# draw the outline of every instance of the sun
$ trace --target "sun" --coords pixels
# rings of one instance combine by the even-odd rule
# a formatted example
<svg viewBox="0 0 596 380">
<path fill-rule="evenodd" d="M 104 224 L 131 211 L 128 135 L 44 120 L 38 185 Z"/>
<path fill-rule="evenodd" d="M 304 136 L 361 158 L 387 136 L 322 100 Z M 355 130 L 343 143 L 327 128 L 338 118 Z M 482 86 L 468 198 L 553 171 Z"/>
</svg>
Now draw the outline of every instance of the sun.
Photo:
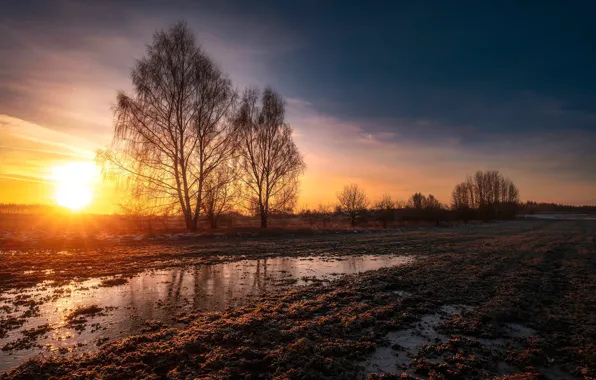
<svg viewBox="0 0 596 380">
<path fill-rule="evenodd" d="M 92 185 L 96 180 L 98 173 L 97 167 L 93 163 L 83 162 L 75 162 L 52 168 L 53 173 L 52 178 L 56 183 L 55 198 L 55 202 L 59 205 L 70 209 L 73 211 L 78 211 L 83 209 L 89 205 L 93 199 Z"/>
</svg>

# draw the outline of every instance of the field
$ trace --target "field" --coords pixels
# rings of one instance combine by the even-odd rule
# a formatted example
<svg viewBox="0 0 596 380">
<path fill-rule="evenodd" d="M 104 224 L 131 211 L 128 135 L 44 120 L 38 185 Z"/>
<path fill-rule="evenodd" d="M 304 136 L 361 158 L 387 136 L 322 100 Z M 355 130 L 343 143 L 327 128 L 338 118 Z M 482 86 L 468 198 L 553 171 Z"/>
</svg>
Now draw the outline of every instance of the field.
<svg viewBox="0 0 596 380">
<path fill-rule="evenodd" d="M 176 323 L 160 320 L 146 321 L 144 332 L 112 340 L 82 354 L 48 355 L 24 363 L 1 376 L 5 378 L 374 378 L 587 378 L 596 378 L 596 221 L 537 220 L 442 228 L 292 236 L 220 238 L 208 241 L 148 244 L 94 250 L 52 251 L 3 251 L 0 266 L 0 287 L 2 294 L 35 306 L 38 300 L 22 297 L 31 286 L 62 287 L 102 276 L 105 286 L 122 286 L 149 269 L 191 268 L 199 264 L 219 264 L 249 259 L 301 258 L 322 265 L 328 260 L 344 261 L 365 255 L 411 257 L 413 261 L 381 269 L 300 283 L 283 269 L 276 278 L 263 277 L 277 282 L 284 273 L 283 285 L 255 295 L 247 302 L 239 302 L 218 310 L 203 307 L 177 314 L 175 308 L 167 311 L 176 317 Z M 110 315 L 110 309 L 90 305 L 69 312 L 64 323 L 80 320 L 83 326 L 93 323 L 96 314 Z M 55 328 L 52 324 L 22 333 L 30 344 Z M 0 315 L 5 334 L 13 334 L 7 318 Z M 6 308 L 24 307 L 11 300 Z M 5 356 L 17 345 L 12 346 L 0 353 Z"/>
</svg>

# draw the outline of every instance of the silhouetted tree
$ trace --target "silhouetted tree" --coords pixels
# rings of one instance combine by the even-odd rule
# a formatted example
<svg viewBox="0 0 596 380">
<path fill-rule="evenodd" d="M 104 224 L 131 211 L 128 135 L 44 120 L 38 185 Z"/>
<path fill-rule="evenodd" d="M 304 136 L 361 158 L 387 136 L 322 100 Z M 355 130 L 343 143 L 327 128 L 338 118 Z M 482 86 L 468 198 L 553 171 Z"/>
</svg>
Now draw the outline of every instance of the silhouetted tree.
<svg viewBox="0 0 596 380">
<path fill-rule="evenodd" d="M 440 202 L 431 194 L 430 194 L 426 197 L 423 196 L 423 209 L 428 210 L 438 210 L 442 208 L 442 206 Z"/>
<path fill-rule="evenodd" d="M 438 223 L 444 213 L 442 204 L 431 193 L 427 196 L 421 193 L 416 193 L 412 195 L 407 203 L 406 208 L 413 210 L 408 213 L 408 217 L 414 220 L 428 220 L 426 221 L 434 220 Z"/>
<path fill-rule="evenodd" d="M 250 200 L 256 204 L 261 220 L 261 227 L 266 228 L 268 224 L 268 217 L 271 213 L 291 211 L 295 206 L 299 187 L 298 177 L 305 169 L 305 163 L 292 138 L 292 128 L 284 122 L 285 112 L 285 106 L 282 97 L 270 88 L 266 88 L 261 95 L 259 90 L 253 89 L 246 90 L 242 99 L 241 105 L 235 119 L 235 124 L 239 133 L 238 154 L 242 182 L 245 186 L 246 193 Z"/>
<path fill-rule="evenodd" d="M 473 177 L 468 177 L 466 181 L 459 184 L 454 188 L 452 195 L 452 209 L 461 211 L 472 210 L 477 210 L 483 218 L 488 219 L 496 217 L 510 217 L 514 216 L 519 200 L 519 191 L 513 182 L 497 171 L 477 171 Z"/>
<path fill-rule="evenodd" d="M 420 210 L 424 209 L 424 206 L 426 201 L 426 197 L 421 193 L 416 193 L 411 196 L 411 197 L 408 203 L 408 207 Z"/>
<path fill-rule="evenodd" d="M 396 207 L 396 202 L 394 202 L 389 194 L 383 194 L 380 199 L 376 202 L 374 207 L 377 214 L 377 218 L 382 224 L 383 228 L 387 228 L 389 222 L 393 221 L 395 219 L 395 215 L 394 211 Z"/>
<path fill-rule="evenodd" d="M 299 216 L 305 220 L 311 228 L 317 223 L 318 217 L 316 210 L 310 210 L 310 209 L 306 207 L 299 211 Z"/>
<path fill-rule="evenodd" d="M 212 60 L 195 42 L 195 37 L 183 21 L 166 30 L 155 33 L 152 44 L 148 46 L 146 56 L 138 60 L 132 72 L 133 94 L 119 93 L 115 107 L 116 119 L 112 149 L 98 152 L 97 159 L 103 166 L 104 172 L 139 189 L 133 193 L 176 201 L 184 218 L 187 229 L 196 230 L 204 192 L 204 184 L 208 176 L 232 152 L 235 135 L 227 118 L 236 99 L 231 83 Z"/>
<path fill-rule="evenodd" d="M 319 221 L 323 224 L 323 228 L 327 228 L 328 223 L 331 221 L 332 213 L 332 207 L 331 205 L 319 204 L 316 211 Z"/>
<path fill-rule="evenodd" d="M 451 205 L 453 210 L 466 210 L 470 209 L 475 208 L 475 189 L 473 184 L 468 181 L 457 184 L 452 193 L 452 203 Z"/>
<path fill-rule="evenodd" d="M 353 228 L 354 227 L 358 218 L 359 218 L 366 209 L 369 203 L 366 193 L 356 184 L 345 185 L 343 190 L 337 196 L 340 208 L 342 212 L 347 214 L 347 215 Z"/>
</svg>

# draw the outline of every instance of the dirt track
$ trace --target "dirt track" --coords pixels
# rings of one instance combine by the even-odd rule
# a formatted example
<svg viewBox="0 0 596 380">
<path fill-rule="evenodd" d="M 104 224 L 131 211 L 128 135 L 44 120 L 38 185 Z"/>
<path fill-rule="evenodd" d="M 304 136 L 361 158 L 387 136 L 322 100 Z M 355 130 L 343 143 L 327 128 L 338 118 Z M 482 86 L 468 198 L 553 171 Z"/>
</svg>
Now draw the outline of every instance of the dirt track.
<svg viewBox="0 0 596 380">
<path fill-rule="evenodd" d="M 116 270 L 131 272 L 156 265 L 188 264 L 197 261 L 219 260 L 249 256 L 356 254 L 391 252 L 411 253 L 423 257 L 412 265 L 345 277 L 327 286 L 310 286 L 267 298 L 258 303 L 220 313 L 200 313 L 185 329 L 166 329 L 108 344 L 97 353 L 75 358 L 65 357 L 27 363 L 6 375 L 10 378 L 67 377 L 77 375 L 81 378 L 164 377 L 227 377 L 336 378 L 356 378 L 365 376 L 365 368 L 382 349 L 392 354 L 394 363 L 383 363 L 398 375 L 435 378 L 490 378 L 515 374 L 520 378 L 596 378 L 596 223 L 588 221 L 533 221 L 425 231 L 338 235 L 250 241 L 240 244 L 236 241 L 215 242 L 200 246 L 142 248 L 139 252 L 81 253 L 60 260 L 41 255 L 36 264 L 37 269 L 68 267 L 59 279 L 75 276 L 87 265 L 97 266 L 110 261 L 110 268 L 91 269 L 90 276 L 104 275 Z M 439 319 L 433 328 L 442 336 L 413 351 L 390 339 L 388 333 L 412 329 L 421 333 L 425 328 L 419 323 L 434 315 Z M 24 268 L 35 261 L 17 258 L 13 263 Z M 466 305 L 449 313 L 440 311 L 452 305 Z M 18 284 L 17 270 L 13 274 Z"/>
</svg>

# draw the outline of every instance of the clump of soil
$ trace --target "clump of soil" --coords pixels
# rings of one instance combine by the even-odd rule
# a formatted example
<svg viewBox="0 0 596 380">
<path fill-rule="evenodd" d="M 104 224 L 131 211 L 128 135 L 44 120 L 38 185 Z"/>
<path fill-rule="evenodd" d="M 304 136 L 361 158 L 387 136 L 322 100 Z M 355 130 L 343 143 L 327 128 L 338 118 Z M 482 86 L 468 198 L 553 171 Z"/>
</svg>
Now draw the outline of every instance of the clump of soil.
<svg viewBox="0 0 596 380">
<path fill-rule="evenodd" d="M 100 313 L 104 310 L 103 309 L 97 305 L 90 305 L 86 306 L 80 306 L 78 307 L 65 317 L 68 322 L 71 322 L 83 316 L 92 316 Z"/>
<path fill-rule="evenodd" d="M 99 286 L 104 287 L 111 287 L 116 286 L 123 285 L 128 283 L 128 279 L 120 277 L 116 278 L 108 279 L 102 281 Z"/>
</svg>

